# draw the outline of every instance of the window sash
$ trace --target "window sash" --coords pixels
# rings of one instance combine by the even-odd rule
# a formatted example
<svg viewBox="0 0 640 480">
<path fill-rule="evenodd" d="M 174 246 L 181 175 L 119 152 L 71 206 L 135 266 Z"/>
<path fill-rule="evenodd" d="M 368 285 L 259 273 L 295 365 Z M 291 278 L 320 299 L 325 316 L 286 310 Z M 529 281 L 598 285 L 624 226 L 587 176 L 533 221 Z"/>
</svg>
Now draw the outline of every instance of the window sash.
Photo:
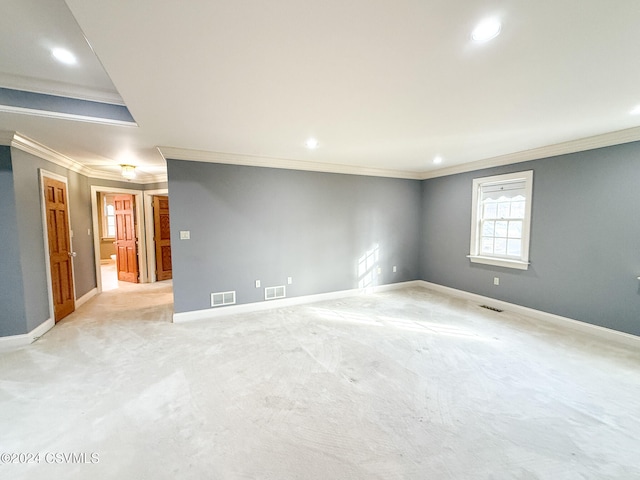
<svg viewBox="0 0 640 480">
<path fill-rule="evenodd" d="M 526 269 L 528 265 L 530 220 L 531 216 L 531 198 L 533 175 L 532 170 L 517 173 L 474 179 L 473 186 L 472 234 L 469 258 L 474 262 L 494 264 L 495 265 Z M 490 260 L 495 258 L 497 263 Z"/>
</svg>

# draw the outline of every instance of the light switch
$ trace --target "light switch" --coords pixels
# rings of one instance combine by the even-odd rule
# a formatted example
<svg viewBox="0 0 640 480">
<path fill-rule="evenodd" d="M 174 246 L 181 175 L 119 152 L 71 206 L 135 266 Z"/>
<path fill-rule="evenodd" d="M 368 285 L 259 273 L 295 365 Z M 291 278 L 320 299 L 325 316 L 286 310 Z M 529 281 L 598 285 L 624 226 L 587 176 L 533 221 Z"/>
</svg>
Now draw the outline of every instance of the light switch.
<svg viewBox="0 0 640 480">
<path fill-rule="evenodd" d="M 190 231 L 180 231 L 180 239 L 183 240 L 189 240 L 190 238 Z"/>
</svg>

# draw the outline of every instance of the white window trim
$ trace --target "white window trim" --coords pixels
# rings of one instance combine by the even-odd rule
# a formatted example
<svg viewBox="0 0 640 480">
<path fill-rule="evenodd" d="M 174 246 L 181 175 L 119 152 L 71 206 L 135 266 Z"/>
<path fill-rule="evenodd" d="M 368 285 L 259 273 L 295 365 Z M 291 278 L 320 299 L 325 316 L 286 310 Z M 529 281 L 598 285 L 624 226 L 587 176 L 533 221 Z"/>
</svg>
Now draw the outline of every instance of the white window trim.
<svg viewBox="0 0 640 480">
<path fill-rule="evenodd" d="M 527 270 L 529 266 L 529 252 L 532 198 L 533 170 L 473 179 L 472 202 L 472 216 L 470 246 L 470 253 L 468 257 L 472 263 L 480 263 L 490 265 L 523 270 Z M 479 238 L 480 230 L 479 226 L 480 216 L 480 208 L 479 199 L 481 187 L 486 184 L 508 182 L 512 182 L 518 180 L 524 180 L 526 193 L 525 216 L 523 221 L 522 240 L 522 256 L 518 259 L 489 256 L 484 256 L 479 254 L 480 244 Z"/>
</svg>

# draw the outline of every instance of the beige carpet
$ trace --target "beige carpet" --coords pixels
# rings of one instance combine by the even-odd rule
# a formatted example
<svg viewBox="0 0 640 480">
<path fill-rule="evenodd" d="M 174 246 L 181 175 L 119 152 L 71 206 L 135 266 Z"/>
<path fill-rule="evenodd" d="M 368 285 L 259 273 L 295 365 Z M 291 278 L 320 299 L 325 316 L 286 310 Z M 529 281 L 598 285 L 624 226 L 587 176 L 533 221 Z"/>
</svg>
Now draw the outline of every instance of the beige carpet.
<svg viewBox="0 0 640 480">
<path fill-rule="evenodd" d="M 0 355 L 0 451 L 5 452 L 40 453 L 40 464 L 0 465 L 0 479 L 320 479 L 640 479 L 640 352 L 541 325 L 517 316 L 487 311 L 475 305 L 419 288 L 179 325 L 171 324 L 171 283 L 131 286 L 96 297 L 30 347 Z M 46 453 L 85 453 L 86 463 L 46 463 Z"/>
</svg>

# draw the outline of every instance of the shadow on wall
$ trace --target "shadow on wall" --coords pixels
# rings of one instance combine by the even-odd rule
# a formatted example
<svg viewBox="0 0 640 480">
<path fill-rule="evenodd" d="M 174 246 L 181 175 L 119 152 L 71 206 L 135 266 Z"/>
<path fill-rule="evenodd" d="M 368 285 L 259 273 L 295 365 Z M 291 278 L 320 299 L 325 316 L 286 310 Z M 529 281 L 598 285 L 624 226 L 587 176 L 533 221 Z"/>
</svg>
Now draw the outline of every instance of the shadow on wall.
<svg viewBox="0 0 640 480">
<path fill-rule="evenodd" d="M 358 260 L 358 287 L 361 289 L 369 289 L 374 287 L 374 283 L 376 276 L 378 267 L 379 255 L 379 245 L 375 244 L 372 248 L 366 251 Z"/>
</svg>

